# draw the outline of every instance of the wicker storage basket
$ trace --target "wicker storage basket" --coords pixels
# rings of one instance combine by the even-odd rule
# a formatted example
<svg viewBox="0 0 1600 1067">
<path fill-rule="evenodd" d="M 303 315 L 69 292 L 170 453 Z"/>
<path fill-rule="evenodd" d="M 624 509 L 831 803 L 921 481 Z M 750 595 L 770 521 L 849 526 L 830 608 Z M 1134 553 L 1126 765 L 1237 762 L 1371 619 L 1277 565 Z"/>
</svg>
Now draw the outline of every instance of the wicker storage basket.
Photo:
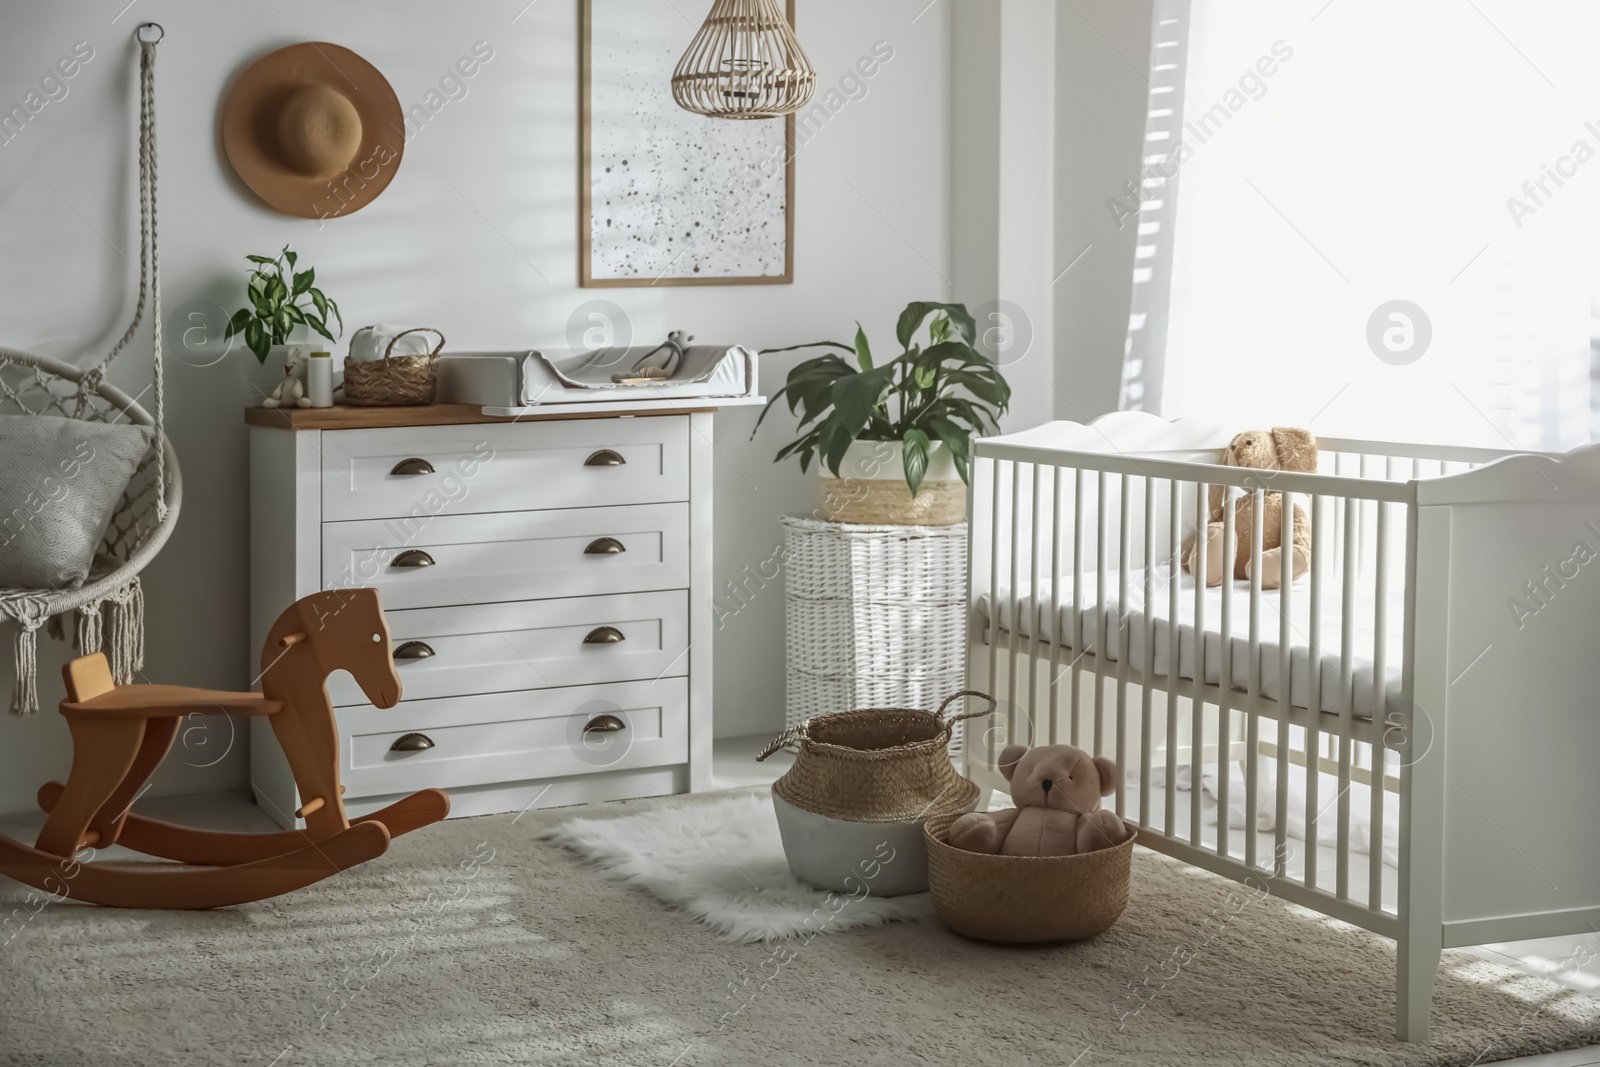
<svg viewBox="0 0 1600 1067">
<path fill-rule="evenodd" d="M 787 859 L 796 876 L 815 885 L 850 892 L 865 883 L 867 890 L 883 896 L 926 890 L 927 870 L 921 823 L 931 816 L 960 814 L 973 808 L 981 788 L 955 771 L 948 754 L 949 735 L 956 720 L 990 714 L 996 703 L 986 694 L 964 691 L 948 697 L 937 712 L 900 708 L 870 708 L 815 717 L 786 731 L 757 758 L 762 759 L 788 744 L 799 743 L 797 762 L 772 788 Z M 982 711 L 945 716 L 946 709 L 963 696 L 976 696 L 988 703 Z"/>
<path fill-rule="evenodd" d="M 848 525 L 790 516 L 784 518 L 789 662 L 786 725 L 791 726 L 842 707 L 928 707 L 963 684 L 965 675 L 967 525 L 937 527 Z M 959 752 L 962 733 L 959 723 L 951 732 L 951 753 Z"/>
<path fill-rule="evenodd" d="M 1127 906 L 1132 849 L 1136 834 L 1117 846 L 1073 856 L 1031 857 L 986 855 L 957 848 L 947 843 L 948 827 L 960 813 L 950 813 L 928 819 L 924 826 L 932 900 L 939 918 L 955 933 L 978 940 L 1006 943 L 1037 943 L 1092 938 L 1112 927 Z"/>
<path fill-rule="evenodd" d="M 436 364 L 445 343 L 444 335 L 439 330 L 428 328 L 414 328 L 395 335 L 390 341 L 381 360 L 361 362 L 346 358 L 344 366 L 344 400 L 346 404 L 356 406 L 411 406 L 433 404 L 436 388 Z M 438 342 L 433 351 L 425 355 L 391 356 L 392 350 L 399 337 L 418 332 L 437 334 Z"/>
</svg>

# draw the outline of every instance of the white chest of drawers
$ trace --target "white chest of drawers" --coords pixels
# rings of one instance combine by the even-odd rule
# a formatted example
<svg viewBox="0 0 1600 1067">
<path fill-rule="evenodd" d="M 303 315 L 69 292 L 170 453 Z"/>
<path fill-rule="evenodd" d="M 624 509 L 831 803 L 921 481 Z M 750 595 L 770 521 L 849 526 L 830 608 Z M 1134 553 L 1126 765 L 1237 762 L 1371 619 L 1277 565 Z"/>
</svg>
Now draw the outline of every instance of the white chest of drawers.
<svg viewBox="0 0 1600 1067">
<path fill-rule="evenodd" d="M 251 411 L 251 647 L 255 648 L 286 605 L 317 590 L 362 586 L 377 588 L 389 621 L 403 694 L 396 708 L 375 709 L 346 675 L 337 672 L 327 683 L 338 721 L 342 781 L 351 815 L 366 814 L 422 787 L 448 790 L 454 817 L 705 789 L 711 784 L 711 613 L 693 608 L 711 600 L 712 412 L 488 420 L 470 406 L 442 405 L 427 408 Z M 288 828 L 301 801 L 270 727 L 257 719 L 251 733 L 251 783 L 259 805 Z"/>
</svg>

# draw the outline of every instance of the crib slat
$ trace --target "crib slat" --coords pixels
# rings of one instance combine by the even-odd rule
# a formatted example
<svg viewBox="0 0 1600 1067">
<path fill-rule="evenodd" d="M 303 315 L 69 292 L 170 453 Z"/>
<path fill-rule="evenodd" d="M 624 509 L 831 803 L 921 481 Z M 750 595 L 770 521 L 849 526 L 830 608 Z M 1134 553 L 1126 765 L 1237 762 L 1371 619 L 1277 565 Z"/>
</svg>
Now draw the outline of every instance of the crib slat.
<svg viewBox="0 0 1600 1067">
<path fill-rule="evenodd" d="M 1357 545 L 1358 501 L 1347 496 L 1344 500 L 1344 543 L 1342 583 L 1340 676 L 1341 687 L 1336 858 L 1336 897 L 1341 900 L 1349 899 L 1350 791 L 1351 779 L 1353 699 L 1354 687 L 1352 656 L 1354 637 L 1355 595 L 1358 576 L 1356 561 Z"/>
<path fill-rule="evenodd" d="M 1276 758 L 1274 857 L 1274 876 L 1281 877 L 1286 873 L 1288 806 L 1289 751 L 1291 742 L 1290 714 L 1293 706 L 1292 675 L 1292 607 L 1295 563 L 1294 546 L 1294 493 L 1283 492 L 1280 503 L 1279 668 L 1279 718 L 1275 726 Z"/>
<path fill-rule="evenodd" d="M 989 620 L 988 677 L 989 684 L 998 693 L 998 653 L 1000 642 L 1000 585 L 1001 503 L 1001 465 L 999 460 L 987 460 L 990 470 L 991 502 L 990 571 L 990 616 Z M 985 731 L 988 766 L 995 767 L 998 761 L 998 754 L 995 748 L 996 733 L 992 728 Z"/>
<path fill-rule="evenodd" d="M 1014 743 L 1020 738 L 1018 715 L 1019 708 L 1017 683 L 1021 624 L 1020 544 L 1021 506 L 1023 495 L 1021 478 L 1022 464 L 1018 461 L 1011 461 L 1011 475 L 1010 568 L 1009 572 L 1011 596 L 1008 683 L 1005 692 L 1008 705 L 1007 744 Z"/>
<path fill-rule="evenodd" d="M 1305 805 L 1304 883 L 1314 889 L 1317 885 L 1318 829 L 1320 770 L 1320 729 L 1322 681 L 1321 625 L 1323 570 L 1327 556 L 1324 546 L 1326 530 L 1323 520 L 1323 496 L 1315 495 L 1309 499 L 1311 537 L 1309 650 L 1308 655 L 1308 686 L 1310 695 L 1305 742 L 1307 770 Z"/>
<path fill-rule="evenodd" d="M 1119 522 L 1119 573 L 1117 647 L 1118 660 L 1116 692 L 1116 762 L 1119 769 L 1127 768 L 1127 680 L 1130 654 L 1128 632 L 1128 579 L 1130 559 L 1130 505 L 1129 478 L 1125 474 L 1119 476 L 1120 507 Z M 1119 816 L 1126 816 L 1124 779 L 1126 774 L 1119 774 L 1116 785 L 1115 810 Z"/>
<path fill-rule="evenodd" d="M 1260 744 L 1261 661 L 1260 646 L 1261 602 L 1261 563 L 1264 520 L 1264 491 L 1258 486 L 1250 490 L 1252 499 L 1252 535 L 1249 588 L 1250 592 L 1248 702 L 1246 733 L 1245 770 L 1245 863 L 1254 869 L 1257 862 L 1258 755 Z"/>
<path fill-rule="evenodd" d="M 1143 594 L 1142 598 L 1144 653 L 1142 668 L 1140 731 L 1139 823 L 1143 826 L 1151 825 L 1149 806 L 1149 782 L 1151 767 L 1152 692 L 1149 684 L 1153 673 L 1153 642 L 1152 573 L 1154 565 L 1154 479 L 1147 476 L 1144 480 L 1143 507 L 1144 511 Z"/>
<path fill-rule="evenodd" d="M 1107 559 L 1106 497 L 1109 474 L 1102 470 L 1097 477 L 1095 639 L 1093 649 L 1096 660 L 1096 669 L 1093 674 L 1094 698 L 1093 706 L 1094 720 L 1091 733 L 1092 745 L 1091 752 L 1095 755 L 1103 755 L 1102 732 L 1104 713 L 1104 671 L 1109 663 L 1106 657 L 1109 646 L 1107 630 L 1108 620 L 1105 591 Z"/>
<path fill-rule="evenodd" d="M 1084 470 L 1075 469 L 1073 558 L 1072 649 L 1073 656 L 1070 669 L 1070 744 L 1080 745 L 1080 664 L 1085 652 L 1083 642 L 1083 542 Z"/>
<path fill-rule="evenodd" d="M 1169 525 L 1169 566 L 1172 579 L 1169 583 L 1169 600 L 1166 629 L 1169 654 L 1165 742 L 1166 783 L 1164 820 L 1162 831 L 1170 837 L 1174 832 L 1176 791 L 1177 715 L 1176 697 L 1180 647 L 1178 621 L 1181 563 L 1181 482 L 1170 478 Z"/>
<path fill-rule="evenodd" d="M 1051 598 L 1050 615 L 1052 639 L 1050 643 L 1050 674 L 1048 722 L 1046 732 L 1049 744 L 1058 743 L 1060 678 L 1060 657 L 1065 638 L 1061 630 L 1061 580 L 1062 494 L 1063 468 L 1057 465 L 1053 470 L 1051 558 Z"/>
<path fill-rule="evenodd" d="M 1221 619 L 1222 649 L 1219 668 L 1219 685 L 1221 692 L 1218 727 L 1218 809 L 1217 850 L 1219 855 L 1230 856 L 1230 833 L 1229 818 L 1231 787 L 1231 730 L 1233 714 L 1233 615 L 1232 606 L 1235 581 L 1233 577 L 1237 563 L 1235 495 L 1228 486 L 1223 488 L 1223 564 L 1221 586 Z"/>
<path fill-rule="evenodd" d="M 1205 684 L 1205 585 L 1203 578 L 1195 583 L 1193 622 L 1195 656 L 1191 702 L 1190 747 L 1190 843 L 1198 847 L 1202 842 L 1204 729 L 1203 725 L 1204 711 L 1203 688 Z M 1204 575 L 1203 565 L 1207 526 L 1208 483 L 1196 483 L 1195 518 L 1195 547 L 1201 565 L 1197 569 Z"/>
<path fill-rule="evenodd" d="M 1386 665 L 1389 534 L 1388 529 L 1389 503 L 1376 502 L 1376 537 L 1373 674 L 1372 687 L 1372 762 L 1370 783 L 1369 888 L 1368 908 L 1375 913 L 1382 910 L 1384 811 L 1385 734 L 1388 726 L 1386 700 Z"/>
<path fill-rule="evenodd" d="M 1042 520 L 1041 484 L 1044 472 L 1043 466 L 1037 464 L 1033 466 L 1029 581 L 1031 606 L 1028 651 L 1028 695 L 1027 712 L 1032 728 L 1029 744 L 1038 744 L 1038 660 L 1045 634 L 1043 613 L 1044 607 L 1041 582 Z M 1057 622 L 1052 618 L 1050 624 L 1053 630 Z"/>
</svg>

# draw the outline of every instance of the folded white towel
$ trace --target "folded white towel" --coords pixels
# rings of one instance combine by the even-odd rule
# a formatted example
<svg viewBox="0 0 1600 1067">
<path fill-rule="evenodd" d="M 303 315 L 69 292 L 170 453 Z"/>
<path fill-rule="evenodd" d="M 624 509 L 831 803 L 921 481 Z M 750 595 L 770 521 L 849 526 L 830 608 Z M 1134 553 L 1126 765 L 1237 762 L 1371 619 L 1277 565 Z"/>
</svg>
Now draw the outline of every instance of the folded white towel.
<svg viewBox="0 0 1600 1067">
<path fill-rule="evenodd" d="M 406 333 L 413 327 L 389 324 L 377 324 L 360 328 L 352 334 L 349 344 L 349 358 L 357 362 L 369 362 L 382 360 L 391 341 L 399 336 L 390 355 L 397 356 L 425 355 L 432 351 L 438 340 L 437 335 L 431 332 Z"/>
</svg>

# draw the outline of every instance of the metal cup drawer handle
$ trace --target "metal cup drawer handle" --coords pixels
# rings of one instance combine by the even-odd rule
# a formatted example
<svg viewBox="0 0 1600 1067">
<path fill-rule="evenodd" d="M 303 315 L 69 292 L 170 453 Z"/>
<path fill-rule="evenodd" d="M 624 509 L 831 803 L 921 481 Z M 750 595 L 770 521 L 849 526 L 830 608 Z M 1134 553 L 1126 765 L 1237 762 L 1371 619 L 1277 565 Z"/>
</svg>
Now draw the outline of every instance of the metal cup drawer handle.
<svg viewBox="0 0 1600 1067">
<path fill-rule="evenodd" d="M 589 467 L 611 467 L 625 465 L 627 460 L 618 452 L 609 448 L 605 448 L 596 451 L 588 456 L 583 465 Z"/>
<path fill-rule="evenodd" d="M 393 467 L 390 473 L 395 476 L 411 476 L 435 474 L 435 469 L 430 462 L 424 459 L 414 457 L 402 460 Z"/>
<path fill-rule="evenodd" d="M 616 644 L 625 640 L 625 635 L 618 629 L 609 625 L 602 625 L 589 632 L 583 639 L 583 644 Z"/>
<path fill-rule="evenodd" d="M 626 730 L 626 724 L 617 716 L 610 714 L 601 714 L 590 720 L 584 727 L 584 733 L 611 733 Z"/>
<path fill-rule="evenodd" d="M 405 551 L 397 555 L 391 562 L 391 567 L 410 568 L 417 568 L 434 566 L 436 561 L 425 551 L 414 549 Z"/>
<path fill-rule="evenodd" d="M 620 541 L 613 537 L 603 536 L 592 541 L 584 550 L 584 554 L 595 555 L 612 555 L 624 553 L 627 549 Z"/>
<path fill-rule="evenodd" d="M 428 750 L 435 747 L 435 743 L 425 734 L 413 732 L 402 736 L 391 745 L 390 751 L 397 752 L 415 752 Z"/>
<path fill-rule="evenodd" d="M 409 660 L 429 658 L 435 656 L 435 652 L 427 643 L 420 641 L 407 641 L 393 651 L 393 658 L 397 660 Z"/>
</svg>

